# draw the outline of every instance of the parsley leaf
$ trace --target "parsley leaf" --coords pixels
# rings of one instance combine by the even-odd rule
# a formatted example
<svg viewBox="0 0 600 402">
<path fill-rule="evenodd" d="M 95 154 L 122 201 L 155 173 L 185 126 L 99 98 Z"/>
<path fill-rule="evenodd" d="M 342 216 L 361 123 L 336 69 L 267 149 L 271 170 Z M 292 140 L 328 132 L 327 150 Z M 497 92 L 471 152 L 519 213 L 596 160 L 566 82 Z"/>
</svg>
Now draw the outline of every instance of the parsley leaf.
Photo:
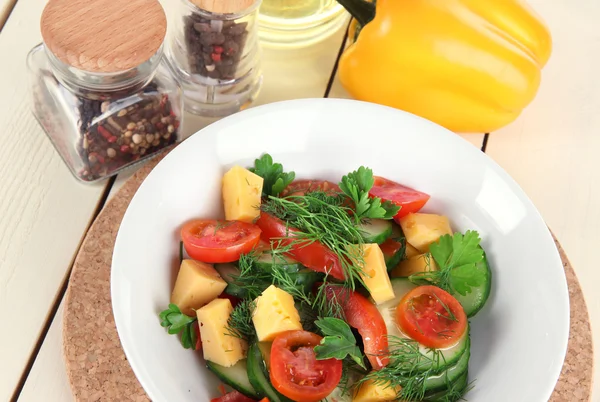
<svg viewBox="0 0 600 402">
<path fill-rule="evenodd" d="M 249 169 L 251 171 L 264 179 L 262 192 L 263 196 L 278 196 L 283 190 L 286 187 L 295 179 L 295 172 L 284 173 L 282 164 L 273 162 L 271 155 L 264 153 L 260 159 L 256 159 L 254 163 L 254 167 Z"/>
<path fill-rule="evenodd" d="M 436 272 L 426 272 L 413 275 L 409 278 L 416 283 L 432 282 L 453 294 L 458 293 L 464 296 L 471 292 L 472 288 L 482 286 L 486 279 L 486 267 L 483 263 L 484 253 L 480 245 L 480 239 L 477 231 L 467 231 L 464 235 L 456 232 L 453 236 L 447 235 L 441 236 L 438 241 L 430 245 L 430 252 L 440 269 Z"/>
<path fill-rule="evenodd" d="M 399 211 L 400 207 L 388 201 L 383 201 L 378 197 L 369 197 L 369 190 L 374 186 L 374 179 L 372 169 L 361 166 L 359 169 L 344 176 L 339 184 L 340 189 L 355 203 L 356 220 L 365 219 L 392 219 Z"/>
<path fill-rule="evenodd" d="M 343 360 L 346 356 L 350 356 L 355 362 L 363 368 L 365 368 L 363 357 L 359 347 L 356 344 L 356 340 L 348 324 L 344 321 L 340 319 L 331 317 L 327 317 L 318 319 L 315 324 L 325 336 L 321 341 L 320 345 L 315 346 L 314 350 L 318 360 L 322 360 L 332 358 L 339 360 Z"/>
<path fill-rule="evenodd" d="M 181 342 L 183 347 L 187 349 L 195 349 L 197 340 L 197 334 L 193 324 L 197 321 L 197 317 L 191 317 L 183 314 L 177 305 L 171 303 L 166 310 L 162 311 L 159 315 L 161 322 L 161 326 L 167 328 L 169 334 L 177 334 L 181 333 Z"/>
</svg>

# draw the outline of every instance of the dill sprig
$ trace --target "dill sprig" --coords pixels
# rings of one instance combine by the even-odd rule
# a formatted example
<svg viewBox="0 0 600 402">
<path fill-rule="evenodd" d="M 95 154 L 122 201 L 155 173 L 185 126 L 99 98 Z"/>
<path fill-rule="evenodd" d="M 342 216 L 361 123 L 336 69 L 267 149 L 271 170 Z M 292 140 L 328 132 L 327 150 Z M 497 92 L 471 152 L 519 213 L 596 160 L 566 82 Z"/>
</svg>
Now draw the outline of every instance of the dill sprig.
<svg viewBox="0 0 600 402">
<path fill-rule="evenodd" d="M 253 300 L 259 296 L 272 282 L 272 277 L 270 273 L 262 271 L 256 268 L 256 262 L 259 256 L 259 253 L 253 251 L 247 254 L 241 254 L 238 262 L 238 266 L 240 271 L 238 275 L 230 275 L 236 285 L 242 287 L 246 292 L 246 297 Z"/>
<path fill-rule="evenodd" d="M 442 353 L 439 350 L 431 349 L 428 354 L 423 354 L 420 349 L 417 341 L 393 336 L 389 336 L 389 361 L 388 365 L 379 370 L 370 372 L 362 379 L 358 381 L 357 386 L 359 386 L 367 380 L 372 380 L 375 384 L 396 387 L 400 387 L 400 391 L 397 395 L 397 399 L 402 400 L 421 400 L 425 397 L 426 387 L 425 380 L 429 377 L 433 375 L 437 367 L 439 367 L 444 358 Z"/>
<path fill-rule="evenodd" d="M 339 259 L 346 278 L 346 283 L 351 289 L 355 289 L 356 283 L 364 285 L 361 276 L 364 259 L 361 252 L 357 253 L 357 249 L 362 251 L 362 248 L 352 246 L 363 243 L 362 234 L 356 223 L 351 217 L 352 209 L 343 205 L 345 197 L 339 194 L 332 195 L 319 191 L 314 191 L 301 196 L 290 196 L 283 198 L 270 197 L 262 203 L 261 210 L 274 216 L 284 221 L 291 227 L 297 228 L 301 233 L 295 233 L 291 239 L 291 245 L 301 247 L 317 241 L 330 249 Z"/>
<path fill-rule="evenodd" d="M 255 307 L 254 301 L 250 299 L 245 299 L 238 304 L 233 310 L 229 317 L 227 327 L 228 335 L 243 339 L 249 342 L 255 341 L 258 338 L 252 320 L 252 312 Z"/>
</svg>

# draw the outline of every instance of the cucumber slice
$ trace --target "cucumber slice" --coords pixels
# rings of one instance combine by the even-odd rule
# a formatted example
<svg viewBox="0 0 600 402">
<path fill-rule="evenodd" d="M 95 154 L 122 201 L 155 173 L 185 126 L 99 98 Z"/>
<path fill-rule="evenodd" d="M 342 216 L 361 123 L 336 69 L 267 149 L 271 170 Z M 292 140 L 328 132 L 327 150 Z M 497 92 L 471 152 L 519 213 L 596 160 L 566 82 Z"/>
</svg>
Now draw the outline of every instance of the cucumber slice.
<svg viewBox="0 0 600 402">
<path fill-rule="evenodd" d="M 391 237 L 380 245 L 381 250 L 384 256 L 386 267 L 388 272 L 392 271 L 404 258 L 406 248 L 405 243 L 400 242 L 396 240 L 392 237 Z"/>
<path fill-rule="evenodd" d="M 214 267 L 224 281 L 227 282 L 227 286 L 224 291 L 226 293 L 232 296 L 240 298 L 246 298 L 248 294 L 246 289 L 240 286 L 234 281 L 233 277 L 239 275 L 240 272 L 238 267 L 232 263 L 225 263 L 221 264 L 215 264 Z"/>
<path fill-rule="evenodd" d="M 276 391 L 271 384 L 269 380 L 269 375 L 267 371 L 261 350 L 258 344 L 252 344 L 248 350 L 247 369 L 248 379 L 261 398 L 267 397 L 270 402 L 288 402 L 290 400 Z"/>
<path fill-rule="evenodd" d="M 372 219 L 364 222 L 360 224 L 358 228 L 361 232 L 365 243 L 375 243 L 380 244 L 386 241 L 392 234 L 392 226 L 391 222 L 387 220 L 377 219 Z"/>
<path fill-rule="evenodd" d="M 291 278 L 295 278 L 295 283 L 300 287 L 302 287 L 305 292 L 311 292 L 312 288 L 316 282 L 322 279 L 323 275 L 317 272 L 311 270 L 307 268 L 305 268 L 294 274 L 290 274 Z"/>
<path fill-rule="evenodd" d="M 462 400 L 464 396 L 468 391 L 469 384 L 468 383 L 468 370 L 467 370 L 451 384 L 450 388 L 439 391 L 432 392 L 425 395 L 424 401 L 433 402 L 454 402 Z"/>
<path fill-rule="evenodd" d="M 281 255 L 277 255 L 273 256 L 270 252 L 263 252 L 259 257 L 256 263 L 256 267 L 261 270 L 267 272 L 271 272 L 275 264 L 287 272 L 292 273 L 297 272 L 303 268 L 301 264 L 295 260 L 289 257 Z"/>
<path fill-rule="evenodd" d="M 408 338 L 401 330 L 396 321 L 396 308 L 405 294 L 416 287 L 408 278 L 391 278 L 392 287 L 396 298 L 376 306 L 377 307 L 387 327 L 388 336 L 393 336 L 401 338 Z M 441 353 L 440 359 L 434 359 L 435 355 L 431 349 L 421 345 L 420 348 L 421 353 L 428 358 L 431 363 L 422 367 L 422 370 L 433 369 L 436 374 L 457 363 L 468 345 L 469 339 L 468 328 L 461 339 L 454 345 L 448 348 L 442 349 L 438 349 Z"/>
<path fill-rule="evenodd" d="M 426 391 L 432 391 L 432 392 L 444 390 L 448 388 L 448 385 L 453 383 L 463 375 L 468 369 L 468 365 L 470 357 L 470 340 L 467 340 L 467 345 L 465 350 L 456 364 L 448 368 L 439 374 L 435 376 L 428 377 L 425 381 L 425 385 Z"/>
<path fill-rule="evenodd" d="M 462 305 L 466 315 L 470 318 L 474 316 L 482 309 L 489 297 L 491 289 L 492 273 L 485 252 L 484 253 L 484 257 L 482 261 L 478 263 L 477 267 L 485 278 L 483 285 L 475 288 L 471 288 L 471 292 L 464 295 L 464 296 L 454 291 L 453 295 Z"/>
<path fill-rule="evenodd" d="M 258 394 L 255 389 L 251 384 L 247 372 L 247 359 L 242 359 L 234 365 L 230 367 L 225 367 L 209 361 L 206 362 L 207 368 L 211 371 L 223 382 L 243 394 L 251 398 L 258 398 Z"/>
</svg>

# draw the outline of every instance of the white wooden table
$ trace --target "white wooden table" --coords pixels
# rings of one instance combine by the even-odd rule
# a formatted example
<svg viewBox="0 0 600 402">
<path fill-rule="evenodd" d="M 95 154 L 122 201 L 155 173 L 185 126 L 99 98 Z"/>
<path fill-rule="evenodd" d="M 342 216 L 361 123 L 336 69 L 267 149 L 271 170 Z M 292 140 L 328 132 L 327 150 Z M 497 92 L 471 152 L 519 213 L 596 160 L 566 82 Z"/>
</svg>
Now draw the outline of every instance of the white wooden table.
<svg viewBox="0 0 600 402">
<path fill-rule="evenodd" d="M 0 141 L 0 257 L 0 316 L 3 324 L 0 333 L 0 400 L 39 401 L 72 401 L 61 354 L 62 300 L 72 262 L 90 224 L 106 201 L 133 172 L 121 174 L 114 183 L 110 181 L 91 186 L 78 183 L 70 174 L 29 111 L 25 58 L 29 50 L 40 41 L 39 20 L 45 0 L 0 0 Z M 531 197 L 566 250 L 576 271 L 587 299 L 595 341 L 600 345 L 600 294 L 597 290 L 600 274 L 595 255 L 600 239 L 600 171 L 596 164 L 600 150 L 600 48 L 600 0 L 529 0 L 550 25 L 555 41 L 554 54 L 544 73 L 544 80 L 538 97 L 516 122 L 490 136 L 485 151 L 509 172 Z M 346 32 L 340 30 L 327 41 L 307 49 L 293 51 L 264 49 L 264 86 L 255 105 L 281 100 L 308 97 L 348 97 L 335 77 L 334 65 Z M 464 137 L 476 147 L 483 147 L 483 134 Z M 208 123 L 197 118 L 194 124 L 188 124 L 187 136 Z M 600 402 L 600 391 L 596 390 L 592 400 Z M 600 353 L 596 353 L 595 362 L 600 362 Z M 595 379 L 597 384 L 600 376 L 597 370 Z"/>
</svg>

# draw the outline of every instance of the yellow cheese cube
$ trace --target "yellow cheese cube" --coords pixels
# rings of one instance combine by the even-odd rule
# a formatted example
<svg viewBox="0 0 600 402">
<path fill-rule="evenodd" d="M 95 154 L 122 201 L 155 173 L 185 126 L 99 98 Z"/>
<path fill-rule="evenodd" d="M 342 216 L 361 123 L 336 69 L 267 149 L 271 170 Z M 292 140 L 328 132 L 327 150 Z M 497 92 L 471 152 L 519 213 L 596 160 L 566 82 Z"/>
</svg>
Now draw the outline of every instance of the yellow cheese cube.
<svg viewBox="0 0 600 402">
<path fill-rule="evenodd" d="M 425 254 L 421 254 L 400 262 L 391 272 L 391 277 L 407 277 L 416 273 L 421 272 L 438 271 L 439 269 L 436 263 L 431 254 L 427 253 Z"/>
<path fill-rule="evenodd" d="M 176 304 L 185 315 L 193 316 L 196 310 L 214 299 L 223 292 L 227 285 L 217 272 L 212 265 L 193 260 L 186 259 L 182 261 L 175 284 L 171 297 L 171 303 Z"/>
<path fill-rule="evenodd" d="M 407 259 L 420 255 L 422 254 L 414 247 L 407 242 L 406 245 L 405 254 Z"/>
<path fill-rule="evenodd" d="M 228 320 L 233 308 L 229 299 L 215 299 L 205 306 L 197 310 L 197 316 L 200 327 L 200 333 L 202 341 L 202 347 L 204 359 L 215 363 L 225 367 L 230 367 L 246 356 L 247 343 L 243 340 L 234 336 L 230 335 L 227 326 Z"/>
<path fill-rule="evenodd" d="M 253 173 L 246 169 L 236 165 L 229 170 L 223 177 L 222 184 L 222 193 L 226 220 L 237 220 L 250 223 L 259 217 L 263 182 L 263 178 Z"/>
<path fill-rule="evenodd" d="M 453 234 L 447 217 L 433 214 L 417 213 L 412 213 L 400 219 L 400 224 L 408 243 L 418 249 L 421 253 L 425 253 L 429 251 L 429 245 L 437 240 L 443 235 L 447 234 L 451 235 Z"/>
<path fill-rule="evenodd" d="M 385 302 L 394 298 L 395 296 L 387 270 L 384 256 L 378 244 L 363 244 L 362 247 L 364 262 L 362 269 L 363 273 L 361 277 L 368 289 L 374 301 L 378 304 Z M 357 253 L 359 245 L 349 246 L 356 249 Z"/>
<path fill-rule="evenodd" d="M 397 395 L 401 389 L 399 386 L 393 387 L 387 384 L 376 384 L 371 380 L 367 380 L 357 389 L 351 402 L 380 402 L 395 401 Z"/>
<path fill-rule="evenodd" d="M 290 330 L 302 330 L 299 314 L 295 307 L 293 297 L 288 293 L 271 284 L 255 301 L 255 306 L 252 317 L 259 341 L 271 341 L 278 335 L 283 332 Z"/>
</svg>

